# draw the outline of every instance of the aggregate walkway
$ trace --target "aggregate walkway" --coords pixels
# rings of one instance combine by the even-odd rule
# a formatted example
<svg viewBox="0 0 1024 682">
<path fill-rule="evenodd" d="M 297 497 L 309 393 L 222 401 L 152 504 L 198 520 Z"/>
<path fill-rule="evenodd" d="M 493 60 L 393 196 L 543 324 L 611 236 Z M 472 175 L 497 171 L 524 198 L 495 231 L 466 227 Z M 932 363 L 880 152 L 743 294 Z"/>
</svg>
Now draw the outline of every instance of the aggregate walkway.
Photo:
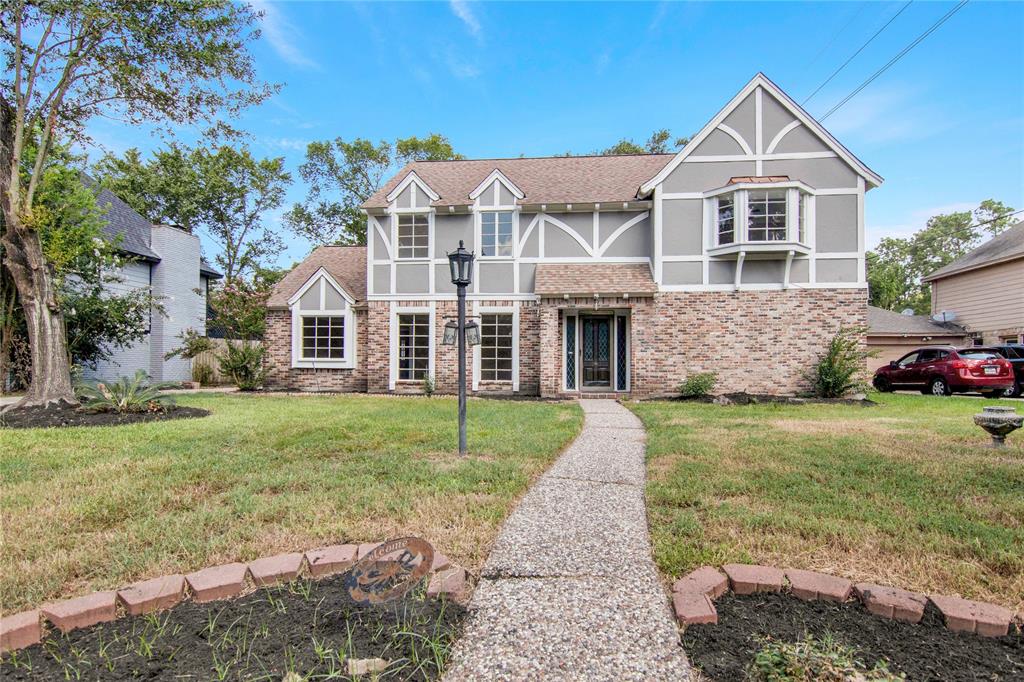
<svg viewBox="0 0 1024 682">
<path fill-rule="evenodd" d="M 652 559 L 644 505 L 644 431 L 640 420 L 613 400 L 581 400 L 586 419 L 581 434 L 543 477 L 531 488 L 508 519 L 486 563 L 472 601 L 466 631 L 457 644 L 445 680 L 689 680 L 689 665 L 681 647 L 670 605 Z"/>
</svg>

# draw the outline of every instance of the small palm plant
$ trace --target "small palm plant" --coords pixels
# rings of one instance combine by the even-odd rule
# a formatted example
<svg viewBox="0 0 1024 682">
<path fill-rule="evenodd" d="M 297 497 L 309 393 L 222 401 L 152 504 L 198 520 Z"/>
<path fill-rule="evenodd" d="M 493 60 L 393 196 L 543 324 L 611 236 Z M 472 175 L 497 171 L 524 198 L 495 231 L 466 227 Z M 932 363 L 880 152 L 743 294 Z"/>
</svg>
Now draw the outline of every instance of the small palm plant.
<svg viewBox="0 0 1024 682">
<path fill-rule="evenodd" d="M 85 402 L 86 409 L 97 412 L 139 413 L 146 412 L 161 412 L 173 405 L 173 401 L 169 396 L 161 395 L 161 391 L 174 387 L 176 383 L 168 382 L 150 383 L 148 374 L 140 368 L 133 377 L 122 377 L 115 382 L 107 383 L 99 382 L 94 385 L 82 384 L 78 386 L 78 394 Z"/>
</svg>

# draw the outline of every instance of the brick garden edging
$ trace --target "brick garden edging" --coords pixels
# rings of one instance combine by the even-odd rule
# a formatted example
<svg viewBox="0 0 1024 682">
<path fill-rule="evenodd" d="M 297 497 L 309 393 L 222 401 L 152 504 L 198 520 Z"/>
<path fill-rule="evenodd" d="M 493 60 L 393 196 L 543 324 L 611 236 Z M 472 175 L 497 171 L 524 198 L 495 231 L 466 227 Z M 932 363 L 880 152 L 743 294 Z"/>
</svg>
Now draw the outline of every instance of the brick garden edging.
<svg viewBox="0 0 1024 682">
<path fill-rule="evenodd" d="M 38 608 L 0 618 L 0 653 L 20 649 L 40 642 L 51 626 L 63 632 L 111 621 L 123 615 L 139 615 L 170 608 L 187 599 L 200 603 L 237 597 L 259 588 L 277 585 L 301 577 L 320 578 L 344 572 L 381 543 L 326 546 L 299 553 L 288 553 L 256 559 L 247 563 L 232 563 L 205 568 L 191 573 L 163 576 L 131 584 L 118 590 L 102 591 L 58 602 L 48 603 Z M 435 551 L 427 588 L 427 596 L 465 602 L 468 595 L 467 572 L 463 568 L 453 565 L 444 554 Z"/>
<path fill-rule="evenodd" d="M 1006 636 L 1016 620 L 1017 628 L 1024 628 L 1021 617 L 1001 606 L 942 595 L 926 595 L 896 588 L 868 583 L 855 583 L 844 578 L 800 569 L 781 569 L 769 566 L 736 564 L 722 566 L 722 571 L 710 566 L 704 566 L 677 580 L 672 586 L 674 611 L 680 625 L 704 623 L 717 624 L 718 620 L 714 600 L 731 588 L 737 594 L 743 595 L 761 592 L 782 592 L 787 590 L 799 599 L 844 602 L 855 596 L 871 614 L 908 623 L 920 623 L 929 600 L 940 610 L 948 629 L 992 637 Z"/>
</svg>

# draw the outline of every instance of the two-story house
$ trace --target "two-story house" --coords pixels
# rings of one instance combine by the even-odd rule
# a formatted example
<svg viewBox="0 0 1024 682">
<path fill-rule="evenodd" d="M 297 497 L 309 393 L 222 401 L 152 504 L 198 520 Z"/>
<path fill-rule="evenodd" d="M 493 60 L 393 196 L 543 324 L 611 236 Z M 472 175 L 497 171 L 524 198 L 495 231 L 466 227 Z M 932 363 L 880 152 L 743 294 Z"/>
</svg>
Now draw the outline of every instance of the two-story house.
<svg viewBox="0 0 1024 682">
<path fill-rule="evenodd" d="M 440 343 L 444 323 L 455 315 L 455 295 L 445 254 L 463 241 L 476 255 L 468 309 L 481 326 L 483 342 L 472 350 L 472 391 L 568 397 L 585 393 L 652 395 L 671 393 L 690 372 L 717 372 L 720 389 L 761 393 L 795 392 L 805 386 L 804 374 L 840 326 L 866 326 L 864 196 L 883 181 L 765 76 L 758 74 L 676 154 L 464 160 L 410 163 L 363 205 L 369 223 L 366 247 L 321 247 L 279 284 L 268 304 L 271 388 L 384 392 L 416 391 L 430 375 L 440 392 L 456 390 L 456 352 Z"/>
<path fill-rule="evenodd" d="M 1024 222 L 1019 222 L 961 258 L 928 275 L 922 280 L 931 286 L 932 313 L 946 313 L 966 329 L 974 342 L 979 344 L 1024 343 Z"/>
</svg>

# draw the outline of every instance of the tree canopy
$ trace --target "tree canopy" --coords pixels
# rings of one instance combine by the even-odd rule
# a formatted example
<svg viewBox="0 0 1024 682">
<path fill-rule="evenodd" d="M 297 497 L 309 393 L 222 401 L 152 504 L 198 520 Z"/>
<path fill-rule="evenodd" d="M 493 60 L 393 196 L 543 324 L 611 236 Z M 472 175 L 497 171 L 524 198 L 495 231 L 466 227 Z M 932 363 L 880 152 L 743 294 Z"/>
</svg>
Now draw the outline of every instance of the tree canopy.
<svg viewBox="0 0 1024 682">
<path fill-rule="evenodd" d="M 414 136 L 395 140 L 394 144 L 383 140 L 377 143 L 359 137 L 349 142 L 341 138 L 309 143 L 304 162 L 298 170 L 308 186 L 306 201 L 294 205 L 285 216 L 285 222 L 292 231 L 316 244 L 338 244 L 347 245 L 366 244 L 366 219 L 358 207 L 383 185 L 389 175 L 411 161 L 455 160 L 465 158 L 456 152 L 448 139 L 436 132 L 422 138 Z"/>
<path fill-rule="evenodd" d="M 630 139 L 624 138 L 608 148 L 594 152 L 599 155 L 617 155 L 638 154 L 671 153 L 678 151 L 689 141 L 689 137 L 678 137 L 674 139 L 668 129 L 661 129 L 653 132 L 646 142 L 639 144 Z"/>
<path fill-rule="evenodd" d="M 219 249 L 213 258 L 229 282 L 252 273 L 283 250 L 284 244 L 279 233 L 267 220 L 268 213 L 283 205 L 286 190 L 293 179 L 284 169 L 284 158 L 255 159 L 248 149 L 223 146 L 213 150 L 202 147 L 192 149 L 173 144 L 154 154 L 152 159 L 144 161 L 137 149 L 131 149 L 122 157 L 107 154 L 96 166 L 95 171 L 99 181 L 152 222 L 175 225 L 194 233 L 203 232 Z"/>
<path fill-rule="evenodd" d="M 869 304 L 897 312 L 909 307 L 919 314 L 928 314 L 931 310 L 931 286 L 922 282 L 922 278 L 958 259 L 981 244 L 985 238 L 997 235 L 1011 225 L 1014 209 L 992 199 L 981 201 L 977 209 L 935 216 L 929 219 L 924 228 L 907 238 L 889 237 L 883 238 L 875 249 L 866 253 Z"/>
</svg>

